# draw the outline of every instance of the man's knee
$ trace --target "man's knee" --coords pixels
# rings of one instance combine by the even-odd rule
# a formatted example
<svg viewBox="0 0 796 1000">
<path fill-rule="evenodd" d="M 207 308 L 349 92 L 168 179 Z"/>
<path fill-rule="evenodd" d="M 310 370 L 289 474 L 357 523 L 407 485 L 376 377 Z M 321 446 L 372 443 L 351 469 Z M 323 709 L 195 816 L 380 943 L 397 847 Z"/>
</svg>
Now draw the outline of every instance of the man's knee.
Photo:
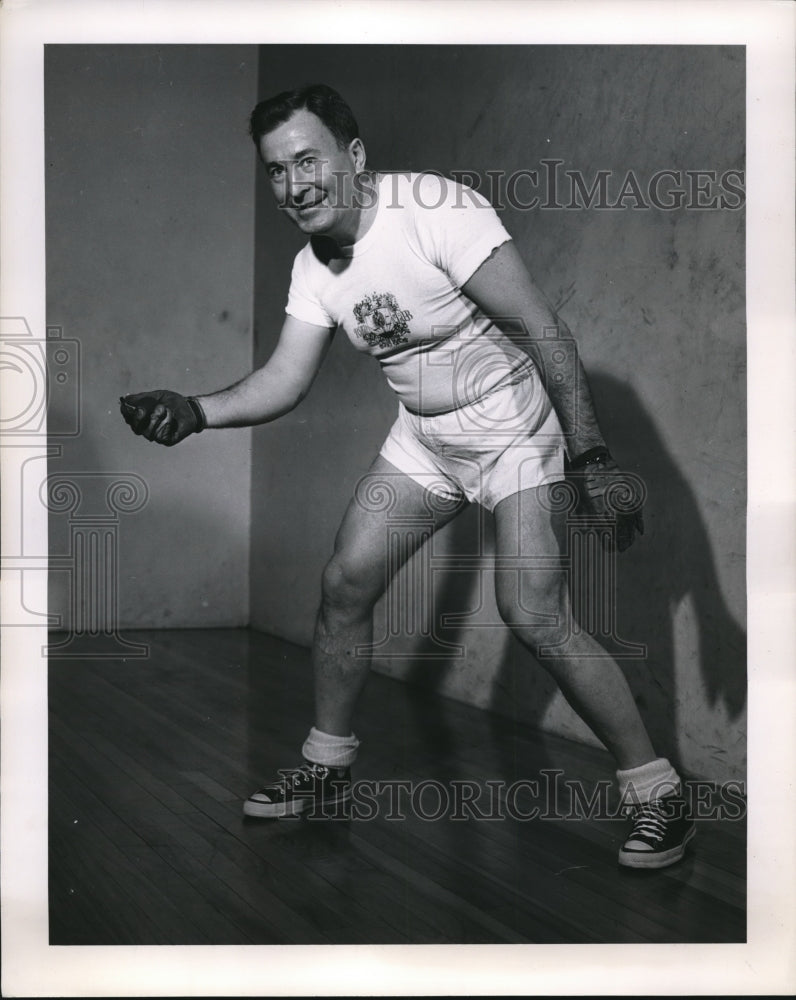
<svg viewBox="0 0 796 1000">
<path fill-rule="evenodd" d="M 327 611 L 336 611 L 354 615 L 370 613 L 384 590 L 383 580 L 377 581 L 367 568 L 344 552 L 335 554 L 324 569 L 322 581 L 322 594 L 323 608 Z"/>
<path fill-rule="evenodd" d="M 527 580 L 522 573 L 501 573 L 496 585 L 496 600 L 499 613 L 503 621 L 523 643 L 533 648 L 557 643 L 567 630 L 568 602 L 560 581 L 556 578 L 541 580 Z"/>
</svg>

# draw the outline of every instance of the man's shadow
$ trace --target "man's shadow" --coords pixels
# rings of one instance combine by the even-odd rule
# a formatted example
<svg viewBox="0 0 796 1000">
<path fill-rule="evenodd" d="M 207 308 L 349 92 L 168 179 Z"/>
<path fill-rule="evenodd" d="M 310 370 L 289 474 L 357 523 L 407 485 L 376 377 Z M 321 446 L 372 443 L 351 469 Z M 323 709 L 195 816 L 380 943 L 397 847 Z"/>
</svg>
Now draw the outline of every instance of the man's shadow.
<svg viewBox="0 0 796 1000">
<path fill-rule="evenodd" d="M 681 749 L 687 742 L 699 744 L 707 756 L 720 762 L 745 735 L 744 709 L 746 701 L 746 636 L 725 603 L 707 530 L 692 490 L 633 389 L 607 374 L 592 374 L 590 383 L 604 434 L 622 468 L 642 478 L 647 490 L 644 536 L 616 558 L 616 631 L 623 641 L 645 647 L 645 655 L 619 660 L 657 751 L 687 773 L 681 761 Z M 557 686 L 529 652 L 512 636 L 505 642 L 489 700 L 495 735 L 506 735 L 507 718 L 543 730 Z M 478 587 L 474 571 L 450 573 L 436 590 L 434 617 L 437 624 L 471 607 Z M 433 751 L 443 756 L 454 750 L 462 734 L 452 731 L 419 692 L 412 698 L 417 739 L 433 743 Z M 406 673 L 407 682 L 440 690 L 453 670 L 479 670 L 475 657 L 433 662 L 418 660 Z M 484 541 L 484 512 L 470 507 L 447 527 L 451 551 L 477 551 Z M 438 626 L 436 634 L 447 642 L 466 642 L 463 628 Z M 704 708 L 724 707 L 715 723 Z M 679 613 L 690 601 L 693 629 L 688 628 L 689 615 Z M 745 552 L 730 554 L 741 568 Z M 505 766 L 521 769 L 521 762 L 512 758 Z M 739 724 L 727 733 L 726 720 Z M 743 495 L 746 484 L 742 479 L 736 488 Z"/>
</svg>

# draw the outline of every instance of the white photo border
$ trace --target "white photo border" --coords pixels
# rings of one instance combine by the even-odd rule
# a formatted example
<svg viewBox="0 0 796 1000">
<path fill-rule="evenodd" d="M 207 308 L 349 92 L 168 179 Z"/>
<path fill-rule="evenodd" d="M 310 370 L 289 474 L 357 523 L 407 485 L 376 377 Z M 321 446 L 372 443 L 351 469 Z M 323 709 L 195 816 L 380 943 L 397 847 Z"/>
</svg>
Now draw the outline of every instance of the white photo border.
<svg viewBox="0 0 796 1000">
<path fill-rule="evenodd" d="M 0 226 L 0 317 L 23 317 L 36 338 L 45 333 L 43 47 L 51 43 L 326 43 L 633 44 L 726 44 L 747 47 L 747 247 L 749 434 L 748 564 L 750 749 L 748 943 L 743 945 L 626 945 L 336 946 L 322 950 L 305 946 L 49 946 L 47 898 L 47 719 L 46 628 L 40 624 L 2 630 L 2 902 L 3 994 L 8 996 L 279 995 L 731 994 L 792 993 L 796 988 L 793 952 L 796 890 L 792 792 L 794 767 L 794 524 L 794 434 L 773 440 L 769 410 L 775 405 L 778 428 L 796 428 L 794 408 L 794 7 L 774 0 L 547 1 L 536 0 L 298 0 L 289 5 L 271 0 L 70 2 L 6 0 L 0 13 Z M 3 451 L 3 539 L 6 552 L 22 513 L 17 473 L 22 459 L 41 457 L 42 443 L 21 441 Z M 25 589 L 28 607 L 47 606 L 45 572 Z M 46 509 L 25 510 L 26 530 L 40 534 L 46 552 Z M 11 584 L 3 580 L 3 622 L 8 620 Z"/>
</svg>

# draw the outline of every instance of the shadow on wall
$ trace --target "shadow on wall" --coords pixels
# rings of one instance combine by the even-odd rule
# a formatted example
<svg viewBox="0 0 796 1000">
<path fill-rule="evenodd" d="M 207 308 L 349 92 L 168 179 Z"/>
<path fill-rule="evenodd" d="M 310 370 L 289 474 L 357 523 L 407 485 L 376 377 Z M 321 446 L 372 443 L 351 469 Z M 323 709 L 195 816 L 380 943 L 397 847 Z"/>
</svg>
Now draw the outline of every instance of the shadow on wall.
<svg viewBox="0 0 796 1000">
<path fill-rule="evenodd" d="M 591 384 L 606 436 L 625 468 L 641 476 L 647 485 L 646 534 L 617 559 L 617 633 L 625 642 L 645 645 L 647 655 L 620 661 L 657 750 L 689 774 L 683 749 L 690 740 L 701 748 L 701 772 L 709 772 L 711 759 L 721 772 L 721 759 L 745 740 L 746 666 L 746 638 L 723 599 L 706 528 L 694 495 L 633 390 L 607 375 L 592 375 Z M 492 680 L 487 707 L 495 712 L 495 725 L 504 733 L 508 718 L 543 729 L 557 691 L 554 682 L 513 636 L 506 641 Z M 437 591 L 434 617 L 438 623 L 471 607 L 479 588 L 476 570 L 450 574 Z M 417 738 L 432 743 L 434 752 L 443 756 L 460 744 L 464 734 L 447 732 L 425 707 L 421 690 L 415 699 Z M 453 692 L 459 660 L 445 662 L 416 660 L 403 676 L 410 683 Z M 449 552 L 477 551 L 485 528 L 479 508 L 469 508 L 448 527 Z M 690 600 L 695 620 L 696 641 L 689 645 L 677 641 L 676 614 L 686 600 Z M 442 627 L 437 634 L 447 642 L 467 643 L 467 630 Z M 523 764 L 520 758 L 504 762 L 506 777 Z M 468 668 L 479 668 L 471 662 L 476 651 L 470 650 Z"/>
</svg>

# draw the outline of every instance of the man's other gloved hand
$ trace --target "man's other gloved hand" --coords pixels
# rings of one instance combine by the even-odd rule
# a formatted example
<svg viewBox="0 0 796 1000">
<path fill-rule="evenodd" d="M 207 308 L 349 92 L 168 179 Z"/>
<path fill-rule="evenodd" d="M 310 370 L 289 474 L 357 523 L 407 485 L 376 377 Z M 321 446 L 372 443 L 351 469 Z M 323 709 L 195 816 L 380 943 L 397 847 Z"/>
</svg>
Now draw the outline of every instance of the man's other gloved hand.
<svg viewBox="0 0 796 1000">
<path fill-rule="evenodd" d="M 206 418 L 198 401 L 192 397 L 185 397 L 175 392 L 167 390 L 154 390 L 152 391 L 120 397 L 120 407 L 122 415 L 135 434 L 144 436 L 148 440 L 167 446 L 173 446 L 192 433 L 199 433 L 206 428 Z"/>
<path fill-rule="evenodd" d="M 625 550 L 633 543 L 636 533 L 644 534 L 643 512 L 644 490 L 642 481 L 635 475 L 623 472 L 605 448 L 594 448 L 575 459 L 570 463 L 570 471 L 579 495 L 578 514 L 615 521 L 616 529 L 616 547 L 620 552 Z"/>
</svg>

